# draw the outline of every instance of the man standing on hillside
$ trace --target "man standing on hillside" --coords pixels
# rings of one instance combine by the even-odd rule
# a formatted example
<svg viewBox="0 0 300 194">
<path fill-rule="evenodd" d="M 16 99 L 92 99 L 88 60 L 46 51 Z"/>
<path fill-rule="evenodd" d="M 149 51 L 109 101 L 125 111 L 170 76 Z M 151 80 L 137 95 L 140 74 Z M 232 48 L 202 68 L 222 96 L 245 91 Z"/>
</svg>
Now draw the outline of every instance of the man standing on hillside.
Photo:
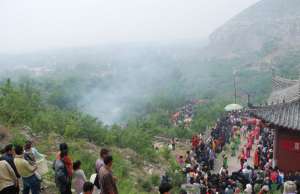
<svg viewBox="0 0 300 194">
<path fill-rule="evenodd" d="M 3 160 L 7 162 L 10 166 L 13 169 L 14 173 L 19 180 L 20 176 L 20 175 L 18 171 L 17 170 L 16 166 L 14 162 L 14 158 L 15 152 L 12 144 L 10 144 L 6 146 L 5 147 L 3 151 L 4 152 L 2 156 L 0 157 L 0 161 Z M 15 192 L 19 193 L 19 183 L 17 180 L 16 185 L 16 189 L 17 191 Z"/>
<path fill-rule="evenodd" d="M 96 172 L 96 177 L 94 183 L 94 185 L 98 188 L 96 189 L 100 190 L 99 173 L 102 166 L 103 167 L 105 165 L 104 162 L 104 158 L 108 156 L 109 154 L 109 150 L 104 148 L 102 148 L 100 152 L 100 157 L 101 158 L 97 159 L 95 166 Z"/>
<path fill-rule="evenodd" d="M 116 184 L 116 179 L 112 174 L 112 170 L 113 160 L 112 156 L 106 156 L 104 159 L 104 166 L 101 167 L 99 173 L 99 177 L 101 192 L 101 194 L 118 194 L 118 192 Z"/>
<path fill-rule="evenodd" d="M 20 174 L 18 172 L 14 162 L 14 149 L 12 144 L 8 144 L 10 145 L 6 145 L 4 149 L 4 153 L 0 159 L 0 160 L 4 160 L 11 166 L 15 173 L 18 179 L 19 177 L 20 179 Z"/>
<path fill-rule="evenodd" d="M 7 161 L 3 160 L 0 160 L 0 194 L 17 194 L 18 192 L 18 179 L 14 171 Z"/>
<path fill-rule="evenodd" d="M 22 177 L 23 183 L 23 194 L 29 194 L 31 190 L 31 193 L 34 194 L 39 194 L 40 192 L 40 181 L 38 177 L 36 176 L 35 171 L 37 170 L 37 166 L 35 164 L 34 166 L 30 165 L 30 163 L 24 159 L 23 152 L 23 147 L 21 146 L 16 146 L 15 148 L 16 156 L 14 160 L 16 166 L 18 171 Z"/>
<path fill-rule="evenodd" d="M 100 157 L 101 158 L 97 159 L 95 166 L 96 166 L 96 173 L 100 173 L 99 172 L 102 166 L 104 166 L 104 158 L 108 156 L 109 154 L 109 150 L 104 148 L 102 148 L 100 152 Z"/>
</svg>

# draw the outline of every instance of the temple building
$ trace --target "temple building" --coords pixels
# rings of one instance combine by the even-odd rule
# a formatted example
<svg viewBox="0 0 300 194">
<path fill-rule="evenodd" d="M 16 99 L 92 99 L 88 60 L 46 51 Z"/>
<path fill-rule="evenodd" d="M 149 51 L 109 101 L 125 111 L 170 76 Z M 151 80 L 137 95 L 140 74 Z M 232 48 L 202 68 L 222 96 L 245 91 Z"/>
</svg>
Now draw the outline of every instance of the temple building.
<svg viewBox="0 0 300 194">
<path fill-rule="evenodd" d="M 300 171 L 300 80 L 292 80 L 284 78 L 277 76 L 273 76 L 272 83 L 272 92 L 268 100 L 268 105 L 261 107 L 256 108 L 253 112 L 255 116 L 263 121 L 263 122 L 268 124 L 271 128 L 275 130 L 274 147 L 274 164 L 278 167 L 285 172 L 296 171 Z"/>
</svg>

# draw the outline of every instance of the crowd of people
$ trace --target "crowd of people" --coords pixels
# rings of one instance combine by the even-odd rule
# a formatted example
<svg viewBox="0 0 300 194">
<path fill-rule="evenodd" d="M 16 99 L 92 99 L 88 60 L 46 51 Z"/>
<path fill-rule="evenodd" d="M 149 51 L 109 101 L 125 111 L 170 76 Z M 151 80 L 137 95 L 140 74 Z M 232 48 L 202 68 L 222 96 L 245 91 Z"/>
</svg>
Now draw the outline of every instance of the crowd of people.
<svg viewBox="0 0 300 194">
<path fill-rule="evenodd" d="M 193 136 L 191 141 L 192 149 L 186 152 L 186 155 L 183 160 L 179 161 L 179 165 L 180 164 L 186 177 L 186 183 L 183 187 L 188 187 L 192 186 L 196 193 L 205 193 L 213 191 L 215 189 L 217 181 L 219 181 L 219 175 L 213 173 L 215 170 L 215 161 L 218 153 L 221 153 L 225 146 L 230 140 L 233 136 L 232 129 L 234 125 L 239 122 L 238 116 L 237 114 L 233 114 L 221 118 L 217 121 L 216 125 L 212 128 L 209 137 L 204 137 L 202 134 Z M 227 158 L 225 155 L 224 157 L 223 168 L 228 169 Z M 184 158 L 181 155 L 180 158 Z M 189 190 L 188 188 L 185 189 Z"/>
<path fill-rule="evenodd" d="M 23 146 L 18 145 L 14 146 L 12 144 L 6 145 L 2 151 L 1 149 L 0 166 L 0 194 L 12 194 L 19 193 L 20 189 L 19 185 L 19 181 L 22 180 L 23 184 L 23 194 L 29 194 L 30 192 L 33 194 L 39 194 L 41 189 L 41 177 L 37 170 L 37 160 L 44 156 L 38 152 L 31 141 L 29 141 Z"/>
<path fill-rule="evenodd" d="M 285 175 L 273 164 L 273 142 L 274 134 L 272 130 L 258 122 L 254 125 L 247 123 L 248 114 L 236 112 L 227 115 L 219 119 L 215 127 L 212 128 L 209 137 L 203 137 L 202 134 L 193 136 L 191 143 L 191 150 L 187 151 L 186 156 L 179 156 L 178 161 L 186 178 L 186 183 L 181 187 L 190 193 L 213 194 L 217 193 L 232 194 L 244 193 L 251 194 L 257 193 L 262 194 L 275 191 L 281 191 L 285 194 L 290 193 L 296 194 L 299 189 L 300 178 L 299 173 Z M 223 151 L 227 143 L 231 149 L 231 153 L 229 157 L 235 157 L 238 166 L 240 161 L 240 169 L 232 172 L 228 169 L 228 156 Z M 223 161 L 221 168 L 215 170 L 215 160 L 218 153 L 222 155 Z M 240 140 L 245 138 L 245 143 Z M 238 150 L 239 154 L 235 155 Z"/>
<path fill-rule="evenodd" d="M 65 142 L 59 145 L 59 150 L 56 155 L 56 158 L 53 163 L 54 176 L 57 189 L 60 194 L 72 194 L 72 192 L 78 194 L 118 194 L 118 190 L 116 184 L 117 178 L 113 176 L 112 170 L 113 158 L 108 150 L 104 148 L 100 150 L 100 156 L 95 163 L 95 173 L 89 181 L 81 167 L 81 161 L 73 161 L 69 155 L 68 146 Z M 18 194 L 21 190 L 23 194 L 40 194 L 42 189 L 41 186 L 42 179 L 38 171 L 37 159 L 42 156 L 33 146 L 31 141 L 29 141 L 23 146 L 9 144 L 2 150 L 0 160 L 0 194 Z M 22 187 L 20 184 L 22 182 Z"/>
<path fill-rule="evenodd" d="M 194 106 L 200 103 L 200 101 L 198 100 L 192 100 L 188 102 L 187 103 L 187 104 L 180 108 L 179 109 L 179 110 L 172 115 L 171 120 L 174 126 L 181 126 L 184 128 L 189 128 L 191 127 L 192 119 L 194 115 Z"/>
<path fill-rule="evenodd" d="M 187 151 L 185 156 L 180 155 L 177 160 L 186 178 L 185 184 L 182 185 L 182 190 L 180 194 L 237 194 L 241 193 L 250 194 L 264 194 L 276 191 L 285 194 L 295 194 L 300 193 L 300 172 L 295 172 L 285 173 L 275 166 L 273 149 L 274 131 L 266 126 L 256 118 L 254 122 L 248 122 L 250 117 L 247 113 L 237 112 L 233 112 L 225 115 L 218 120 L 208 135 L 197 134 L 192 137 L 191 144 L 191 149 Z M 57 189 L 60 194 L 71 194 L 72 192 L 78 194 L 118 194 L 118 190 L 116 185 L 117 179 L 113 174 L 112 170 L 113 158 L 106 148 L 101 149 L 99 157 L 95 163 L 95 174 L 88 180 L 79 160 L 73 161 L 69 153 L 69 146 L 65 143 L 61 143 L 55 157 L 53 164 L 54 177 Z M 42 178 L 38 170 L 37 160 L 44 157 L 34 146 L 32 141 L 28 141 L 23 145 L 15 145 L 9 144 L 1 151 L 0 162 L 0 194 L 18 194 L 21 190 L 23 194 L 41 194 L 41 188 Z M 159 187 L 160 194 L 170 194 L 172 187 L 170 183 L 167 179 L 163 179 Z M 235 171 L 229 170 L 228 157 L 235 158 L 239 169 Z M 222 155 L 222 165 L 216 165 L 217 155 Z M 175 139 L 173 138 L 170 144 L 175 151 Z M 226 147 L 229 147 L 231 151 L 230 156 L 226 152 Z"/>
<path fill-rule="evenodd" d="M 246 136 L 246 142 L 241 151 L 239 157 L 241 167 L 240 171 L 244 178 L 243 184 L 246 185 L 246 190 L 248 194 L 253 192 L 262 194 L 265 193 L 277 191 L 283 191 L 283 193 L 297 193 L 299 190 L 300 177 L 298 172 L 293 172 L 294 176 L 285 175 L 275 164 L 273 154 L 274 131 L 269 128 L 265 126 L 258 120 L 254 126 L 248 126 Z"/>
</svg>

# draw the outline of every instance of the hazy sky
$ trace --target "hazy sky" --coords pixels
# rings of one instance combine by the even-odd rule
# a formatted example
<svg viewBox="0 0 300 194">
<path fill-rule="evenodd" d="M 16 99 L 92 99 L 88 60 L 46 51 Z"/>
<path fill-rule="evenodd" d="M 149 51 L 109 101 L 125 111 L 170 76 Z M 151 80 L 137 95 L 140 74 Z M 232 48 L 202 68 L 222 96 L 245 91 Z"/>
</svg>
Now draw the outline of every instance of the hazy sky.
<svg viewBox="0 0 300 194">
<path fill-rule="evenodd" d="M 106 42 L 149 41 L 167 41 L 187 39 L 201 39 L 206 37 L 216 28 L 241 11 L 260 0 L 0 0 L 0 52 L 18 52 L 61 47 L 94 45 Z"/>
</svg>

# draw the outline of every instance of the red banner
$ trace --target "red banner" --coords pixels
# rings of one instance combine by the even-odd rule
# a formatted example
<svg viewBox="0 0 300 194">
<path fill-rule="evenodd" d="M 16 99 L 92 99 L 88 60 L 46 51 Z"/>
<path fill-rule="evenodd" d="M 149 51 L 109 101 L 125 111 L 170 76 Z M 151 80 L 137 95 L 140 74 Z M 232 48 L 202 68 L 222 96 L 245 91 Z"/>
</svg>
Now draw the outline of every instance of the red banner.
<svg viewBox="0 0 300 194">
<path fill-rule="evenodd" d="M 279 140 L 279 147 L 287 151 L 294 152 L 299 152 L 300 154 L 300 140 L 290 140 L 282 139 L 284 140 Z"/>
</svg>

